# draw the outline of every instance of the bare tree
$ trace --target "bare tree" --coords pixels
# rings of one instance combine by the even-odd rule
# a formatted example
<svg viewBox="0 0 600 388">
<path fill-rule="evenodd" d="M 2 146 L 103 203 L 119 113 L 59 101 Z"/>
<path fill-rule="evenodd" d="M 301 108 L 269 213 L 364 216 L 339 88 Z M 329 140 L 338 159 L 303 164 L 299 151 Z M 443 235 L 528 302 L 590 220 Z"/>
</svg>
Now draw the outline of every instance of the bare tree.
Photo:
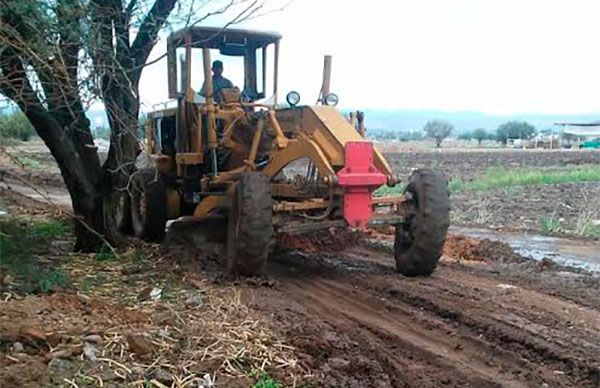
<svg viewBox="0 0 600 388">
<path fill-rule="evenodd" d="M 71 198 L 76 218 L 76 250 L 93 251 L 104 241 L 116 244 L 124 242 L 111 217 L 119 190 L 124 190 L 135 169 L 135 161 L 140 149 L 137 137 L 139 106 L 139 83 L 143 69 L 162 29 L 169 24 L 169 17 L 179 17 L 178 24 L 182 26 L 200 23 L 209 17 L 229 11 L 234 12 L 228 24 L 235 23 L 257 16 L 264 3 L 257 0 L 228 0 L 220 2 L 216 0 L 131 0 L 127 3 L 121 0 L 62 0 L 52 1 L 34 0 L 10 1 L 0 0 L 0 92 L 18 105 L 50 150 L 58 165 Z M 88 105 L 99 98 L 104 102 L 111 130 L 111 141 L 107 159 L 101 163 L 86 114 Z"/>
</svg>

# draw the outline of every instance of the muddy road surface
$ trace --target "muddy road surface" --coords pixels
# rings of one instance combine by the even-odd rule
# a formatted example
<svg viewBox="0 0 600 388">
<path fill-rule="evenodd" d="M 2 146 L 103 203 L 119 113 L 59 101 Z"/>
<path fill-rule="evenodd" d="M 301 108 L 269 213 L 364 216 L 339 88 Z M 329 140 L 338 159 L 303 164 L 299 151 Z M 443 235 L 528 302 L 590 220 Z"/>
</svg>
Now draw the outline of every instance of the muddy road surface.
<svg viewBox="0 0 600 388">
<path fill-rule="evenodd" d="M 405 278 L 394 272 L 391 252 L 361 244 L 343 250 L 326 249 L 314 254 L 296 251 L 279 254 L 271 262 L 267 271 L 277 280 L 274 288 L 247 288 L 246 295 L 251 306 L 271 318 L 273 326 L 287 337 L 290 344 L 297 348 L 303 361 L 312 372 L 318 386 L 373 387 L 437 387 L 441 386 L 506 387 L 534 386 L 539 387 L 597 387 L 599 382 L 600 333 L 598 279 L 589 274 L 566 271 L 560 267 L 523 260 L 501 244 L 491 243 L 486 248 L 492 256 L 486 258 L 471 254 L 468 260 L 458 260 L 457 252 L 472 241 L 458 236 L 457 247 L 451 247 L 431 278 Z"/>
</svg>

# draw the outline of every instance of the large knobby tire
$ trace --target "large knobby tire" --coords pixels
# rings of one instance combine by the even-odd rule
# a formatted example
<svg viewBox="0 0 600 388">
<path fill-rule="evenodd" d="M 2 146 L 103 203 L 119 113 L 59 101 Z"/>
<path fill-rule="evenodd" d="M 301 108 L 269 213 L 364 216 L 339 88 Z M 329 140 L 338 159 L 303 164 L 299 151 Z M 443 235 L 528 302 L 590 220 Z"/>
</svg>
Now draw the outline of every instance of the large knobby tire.
<svg viewBox="0 0 600 388">
<path fill-rule="evenodd" d="M 131 218 L 132 228 L 135 236 L 150 242 L 161 242 L 164 238 L 167 219 L 167 206 L 165 185 L 156 169 L 152 168 L 147 168 L 136 172 L 132 180 L 131 197 Z"/>
<path fill-rule="evenodd" d="M 433 272 L 442 254 L 450 221 L 450 199 L 447 180 L 439 171 L 423 169 L 414 172 L 410 177 L 405 192 L 406 198 L 412 202 L 414 212 L 403 223 L 396 226 L 394 253 L 397 271 L 406 276 L 427 276 Z"/>
<path fill-rule="evenodd" d="M 259 172 L 249 172 L 241 175 L 236 188 L 229 224 L 228 239 L 227 268 L 229 272 L 245 276 L 252 276 L 259 275 L 263 272 L 272 243 L 274 232 L 272 217 L 271 179 L 266 175 Z"/>
</svg>

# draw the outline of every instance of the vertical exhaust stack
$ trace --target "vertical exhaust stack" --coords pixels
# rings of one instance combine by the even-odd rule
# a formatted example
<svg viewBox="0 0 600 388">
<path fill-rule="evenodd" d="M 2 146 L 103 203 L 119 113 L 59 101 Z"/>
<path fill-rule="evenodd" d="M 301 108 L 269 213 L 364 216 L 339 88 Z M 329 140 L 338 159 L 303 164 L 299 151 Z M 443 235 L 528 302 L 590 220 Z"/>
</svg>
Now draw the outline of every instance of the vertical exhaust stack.
<svg viewBox="0 0 600 388">
<path fill-rule="evenodd" d="M 325 55 L 324 57 L 323 80 L 322 84 L 321 91 L 320 101 L 322 105 L 327 105 L 326 97 L 330 92 L 331 71 L 332 61 L 332 55 Z"/>
</svg>

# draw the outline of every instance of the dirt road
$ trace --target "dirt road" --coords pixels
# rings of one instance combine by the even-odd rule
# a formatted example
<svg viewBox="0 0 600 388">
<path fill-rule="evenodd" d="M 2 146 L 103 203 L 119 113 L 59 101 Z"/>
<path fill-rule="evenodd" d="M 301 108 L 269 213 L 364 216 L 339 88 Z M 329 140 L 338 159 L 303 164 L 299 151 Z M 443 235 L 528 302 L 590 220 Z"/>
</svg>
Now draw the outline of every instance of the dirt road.
<svg viewBox="0 0 600 388">
<path fill-rule="evenodd" d="M 600 333 L 598 279 L 574 273 L 557 271 L 527 262 L 502 263 L 486 262 L 460 262 L 446 257 L 432 278 L 403 278 L 393 271 L 391 255 L 378 249 L 356 246 L 341 252 L 332 251 L 309 255 L 296 252 L 280 255 L 272 261 L 268 271 L 279 281 L 275 289 L 247 289 L 247 297 L 253 307 L 272 317 L 273 323 L 303 355 L 303 360 L 314 373 L 319 385 L 330 386 L 363 387 L 413 386 L 418 387 L 459 386 L 489 387 L 494 386 L 536 386 L 565 387 L 598 386 L 599 376 Z M 562 292 L 571 287 L 577 292 Z"/>
</svg>

